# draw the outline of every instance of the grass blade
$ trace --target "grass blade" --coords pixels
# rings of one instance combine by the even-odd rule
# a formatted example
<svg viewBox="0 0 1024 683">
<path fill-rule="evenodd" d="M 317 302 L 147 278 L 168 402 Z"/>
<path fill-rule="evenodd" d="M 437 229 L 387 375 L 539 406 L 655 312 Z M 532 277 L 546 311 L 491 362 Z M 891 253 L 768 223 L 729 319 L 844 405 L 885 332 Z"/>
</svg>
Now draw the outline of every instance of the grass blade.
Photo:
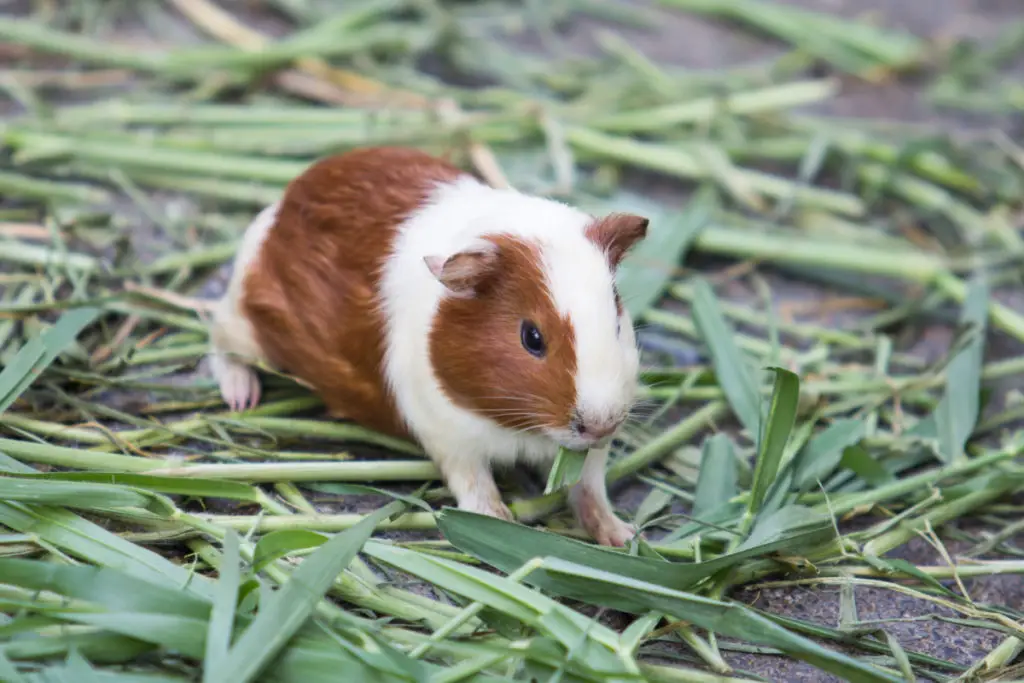
<svg viewBox="0 0 1024 683">
<path fill-rule="evenodd" d="M 213 678 L 213 672 L 221 670 L 230 650 L 240 582 L 240 558 L 239 539 L 235 530 L 228 530 L 224 540 L 224 557 L 221 565 L 217 591 L 207 632 L 203 677 L 203 683 L 216 683 L 217 679 Z"/>
<path fill-rule="evenodd" d="M 707 514 L 728 503 L 738 493 L 737 478 L 737 464 L 731 439 L 725 434 L 720 433 L 713 436 L 706 441 L 703 448 L 694 504 L 691 514 L 695 519 L 701 519 Z"/>
<path fill-rule="evenodd" d="M 699 627 L 725 636 L 776 648 L 787 654 L 847 680 L 859 683 L 894 683 L 902 679 L 840 653 L 829 650 L 784 628 L 740 604 L 723 602 L 678 591 L 618 575 L 608 571 L 547 557 L 536 571 L 557 582 L 575 599 L 608 606 L 632 613 L 644 613 L 654 610 L 670 615 Z"/>
<path fill-rule="evenodd" d="M 96 308 L 81 308 L 68 311 L 48 330 L 25 345 L 8 365 L 0 373 L 0 413 L 5 412 L 10 406 L 38 377 L 78 336 L 84 328 L 96 320 L 102 311 Z"/>
<path fill-rule="evenodd" d="M 757 383 L 746 358 L 739 349 L 734 339 L 734 332 L 727 323 L 711 287 L 702 278 L 696 278 L 693 283 L 693 315 L 694 321 L 711 357 L 717 379 L 736 416 L 752 438 L 759 434 L 760 420 L 760 397 Z"/>
<path fill-rule="evenodd" d="M 981 372 L 985 347 L 989 304 L 989 288 L 985 274 L 981 273 L 969 283 L 966 299 L 962 310 L 961 323 L 972 326 L 975 333 L 971 339 L 948 365 L 946 387 L 942 397 L 934 413 L 940 441 L 940 452 L 947 463 L 962 460 L 965 456 L 965 447 L 977 423 L 980 408 Z"/>
<path fill-rule="evenodd" d="M 281 650 L 308 617 L 340 572 L 344 570 L 363 546 L 379 522 L 405 509 L 404 503 L 394 502 L 367 516 L 354 527 L 337 535 L 319 548 L 296 569 L 289 580 L 271 599 L 270 603 L 263 606 L 256 618 L 238 639 L 218 668 L 212 669 L 207 680 L 229 683 L 247 683 L 253 680 Z"/>
<path fill-rule="evenodd" d="M 799 399 L 799 379 L 796 374 L 781 368 L 771 368 L 776 374 L 768 415 L 759 446 L 748 507 L 748 516 L 756 515 L 760 510 L 767 493 L 775 479 L 779 469 L 786 444 L 795 423 Z"/>
<path fill-rule="evenodd" d="M 799 492 L 805 492 L 815 486 L 836 469 L 846 448 L 858 443 L 864 437 L 866 428 L 863 420 L 844 419 L 833 422 L 829 427 L 812 437 L 797 454 L 790 463 L 793 471 L 793 490 Z"/>
<path fill-rule="evenodd" d="M 701 563 L 681 563 L 630 555 L 491 517 L 446 507 L 439 516 L 438 527 L 453 546 L 507 573 L 511 573 L 534 558 L 553 557 L 588 566 L 598 566 L 628 577 L 678 590 L 689 590 L 706 578 L 748 559 L 765 555 L 788 546 L 789 537 L 768 539 L 759 544 L 752 543 L 737 551 Z M 547 584 L 535 574 L 523 580 L 558 594 L 560 586 Z M 812 529 L 813 534 L 820 534 L 820 530 Z"/>
</svg>

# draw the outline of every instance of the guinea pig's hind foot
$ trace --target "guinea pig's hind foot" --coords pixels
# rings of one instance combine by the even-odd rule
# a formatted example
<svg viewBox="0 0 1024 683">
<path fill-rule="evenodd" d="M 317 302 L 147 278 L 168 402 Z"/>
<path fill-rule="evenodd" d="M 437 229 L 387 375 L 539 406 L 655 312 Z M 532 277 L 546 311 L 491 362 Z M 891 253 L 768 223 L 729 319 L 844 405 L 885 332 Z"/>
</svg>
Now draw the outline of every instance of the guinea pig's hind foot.
<svg viewBox="0 0 1024 683">
<path fill-rule="evenodd" d="M 216 352 L 211 355 L 211 369 L 214 377 L 218 383 L 221 396 L 230 409 L 235 412 L 253 408 L 260 402 L 261 388 L 258 376 L 254 368 L 230 357 L 224 353 Z"/>
</svg>

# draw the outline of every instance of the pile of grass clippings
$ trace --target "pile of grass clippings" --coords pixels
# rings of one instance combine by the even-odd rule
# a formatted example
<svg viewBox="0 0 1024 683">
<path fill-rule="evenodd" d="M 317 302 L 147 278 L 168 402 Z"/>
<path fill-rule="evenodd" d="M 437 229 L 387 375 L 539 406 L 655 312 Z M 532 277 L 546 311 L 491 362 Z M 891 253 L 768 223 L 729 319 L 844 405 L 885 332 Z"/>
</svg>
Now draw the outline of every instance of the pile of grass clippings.
<svg viewBox="0 0 1024 683">
<path fill-rule="evenodd" d="M 529 3 L 374 0 L 339 5 L 293 0 L 250 2 L 239 16 L 206 0 L 140 3 L 35 3 L 36 15 L 0 18 L 3 94 L 15 103 L 0 130 L 0 679 L 6 682 L 255 681 L 762 681 L 729 663 L 731 653 L 752 651 L 792 658 L 851 682 L 1006 679 L 1024 641 L 1020 609 L 971 600 L 965 581 L 1024 572 L 1016 491 L 1024 487 L 1022 404 L 1013 394 L 991 409 L 994 384 L 1024 374 L 1024 358 L 985 361 L 986 339 L 1024 340 L 1024 316 L 1005 302 L 1020 294 L 1022 152 L 1006 139 L 958 139 L 904 126 L 842 121 L 806 112 L 836 96 L 845 77 L 876 81 L 930 71 L 937 99 L 984 82 L 985 68 L 1022 44 L 1010 35 L 994 54 L 959 59 L 909 35 L 753 0 L 664 0 L 662 8 L 641 11 L 604 0 Z M 508 492 L 521 525 L 457 511 L 417 446 L 323 418 L 317 399 L 285 377 L 265 375 L 264 401 L 252 411 L 229 413 L 200 362 L 208 347 L 205 319 L 219 267 L 230 261 L 246 223 L 316 157 L 354 147 L 382 143 L 413 145 L 452 157 L 491 182 L 567 199 L 594 211 L 633 210 L 652 217 L 651 235 L 625 264 L 620 290 L 644 329 L 643 415 L 621 435 L 608 481 L 642 481 L 649 491 L 630 518 L 647 534 L 622 552 L 590 545 L 564 511 L 564 490 Z M 598 33 L 600 55 L 539 57 L 493 37 L 529 28 L 547 45 L 565 24 L 583 16 L 634 27 L 654 25 L 661 11 L 691 11 L 781 40 L 792 49 L 775 62 L 710 73 L 658 66 L 611 29 Z M 958 615 L 944 618 L 1000 633 L 1001 645 L 971 667 L 903 647 L 883 623 L 859 621 L 853 589 L 864 585 L 910 595 Z M 836 627 L 762 611 L 731 598 L 737 588 L 775 585 L 838 586 L 842 611 Z M 810 312 L 868 311 L 840 324 L 780 306 L 758 264 L 837 292 Z M 947 354 L 934 360 L 901 349 L 901 331 L 925 323 L 955 330 Z M 623 186 L 636 170 L 676 177 L 688 200 L 666 204 Z M 943 562 L 920 566 L 889 554 L 917 538 L 932 543 Z M 721 289 L 742 280 L 758 294 L 751 302 L 727 299 Z M 941 538 L 947 529 L 970 548 L 953 558 Z M 430 75 L 439 70 L 460 75 L 472 88 Z M 980 519 L 983 531 L 962 530 L 953 522 Z M 729 266 L 692 268 L 700 255 Z M 822 63 L 833 76 L 807 76 Z M 260 30 L 247 17 L 272 17 Z"/>
</svg>

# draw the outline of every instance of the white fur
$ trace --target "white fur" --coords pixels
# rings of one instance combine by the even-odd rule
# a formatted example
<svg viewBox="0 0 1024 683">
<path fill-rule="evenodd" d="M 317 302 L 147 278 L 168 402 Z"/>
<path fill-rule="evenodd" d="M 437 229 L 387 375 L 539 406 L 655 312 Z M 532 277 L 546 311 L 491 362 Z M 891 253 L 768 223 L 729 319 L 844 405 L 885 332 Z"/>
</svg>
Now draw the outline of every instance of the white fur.
<svg viewBox="0 0 1024 683">
<path fill-rule="evenodd" d="M 210 357 L 210 369 L 226 402 L 235 410 L 253 406 L 258 402 L 260 391 L 257 375 L 250 364 L 256 362 L 265 362 L 264 354 L 256 341 L 252 325 L 239 309 L 243 280 L 264 242 L 276 219 L 280 203 L 274 203 L 260 212 L 247 228 L 233 265 L 233 270 L 225 293 L 214 308 L 211 332 L 212 353 Z"/>
<path fill-rule="evenodd" d="M 612 292 L 613 277 L 604 254 L 582 232 L 592 217 L 565 204 L 508 190 L 494 189 L 466 176 L 455 183 L 439 186 L 428 204 L 402 224 L 381 279 L 381 295 L 388 325 L 384 371 L 399 409 L 411 430 L 444 471 L 493 461 L 510 463 L 520 458 L 540 462 L 555 456 L 559 445 L 575 448 L 585 447 L 568 431 L 518 433 L 451 403 L 442 390 L 429 361 L 428 338 L 439 303 L 448 293 L 424 262 L 431 256 L 447 257 L 471 245 L 483 234 L 500 232 L 538 241 L 542 245 L 543 267 L 557 310 L 570 316 L 576 332 L 577 376 L 577 406 L 583 415 L 610 418 L 627 412 L 633 401 L 638 360 L 631 320 L 624 314 L 620 334 L 616 334 L 616 312 Z"/>
</svg>

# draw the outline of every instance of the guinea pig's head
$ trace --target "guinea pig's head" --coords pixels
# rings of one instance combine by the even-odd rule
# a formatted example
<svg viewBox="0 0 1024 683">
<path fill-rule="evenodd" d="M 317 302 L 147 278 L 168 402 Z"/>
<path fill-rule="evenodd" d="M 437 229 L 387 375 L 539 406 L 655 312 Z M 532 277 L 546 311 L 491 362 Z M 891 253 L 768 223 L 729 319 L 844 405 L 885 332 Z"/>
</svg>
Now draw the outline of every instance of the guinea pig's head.
<svg viewBox="0 0 1024 683">
<path fill-rule="evenodd" d="M 439 305 L 429 339 L 431 365 L 439 382 L 451 401 L 514 431 L 545 435 L 567 449 L 582 450 L 605 443 L 628 417 L 635 401 L 639 359 L 631 317 L 623 304 L 615 285 L 615 274 L 626 252 L 646 235 L 648 219 L 626 213 L 588 220 L 580 229 L 494 233 L 480 238 L 454 254 L 426 258 L 427 266 L 447 290 Z"/>
</svg>

